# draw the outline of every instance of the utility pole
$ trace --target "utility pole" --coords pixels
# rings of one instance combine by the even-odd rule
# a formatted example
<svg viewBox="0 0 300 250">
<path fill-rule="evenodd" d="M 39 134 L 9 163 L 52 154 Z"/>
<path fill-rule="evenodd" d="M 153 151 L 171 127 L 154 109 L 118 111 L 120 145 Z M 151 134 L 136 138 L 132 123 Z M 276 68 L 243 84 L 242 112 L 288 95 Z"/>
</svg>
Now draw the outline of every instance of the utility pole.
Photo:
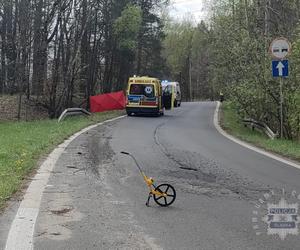
<svg viewBox="0 0 300 250">
<path fill-rule="evenodd" d="M 182 72 L 180 70 L 180 74 L 179 79 L 180 84 L 182 84 Z"/>
<path fill-rule="evenodd" d="M 190 101 L 192 101 L 192 68 L 191 55 L 189 58 L 189 93 Z"/>
</svg>

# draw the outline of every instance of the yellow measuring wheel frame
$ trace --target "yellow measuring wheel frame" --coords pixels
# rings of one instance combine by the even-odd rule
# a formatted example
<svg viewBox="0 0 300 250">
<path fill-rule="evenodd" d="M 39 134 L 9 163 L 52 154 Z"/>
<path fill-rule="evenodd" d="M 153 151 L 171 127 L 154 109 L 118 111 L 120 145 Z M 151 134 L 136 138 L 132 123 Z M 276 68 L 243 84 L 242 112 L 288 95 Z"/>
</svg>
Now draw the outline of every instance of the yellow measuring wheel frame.
<svg viewBox="0 0 300 250">
<path fill-rule="evenodd" d="M 158 186 L 154 185 L 154 179 L 151 177 L 146 176 L 144 172 L 143 172 L 136 159 L 134 156 L 127 152 L 122 151 L 121 153 L 129 156 L 133 159 L 141 174 L 144 180 L 150 191 L 148 197 L 146 204 L 146 206 L 149 206 L 149 203 L 152 196 L 154 200 L 159 206 L 166 207 L 170 206 L 175 200 L 176 198 L 176 192 L 173 186 L 169 184 L 162 184 L 158 185 Z"/>
</svg>

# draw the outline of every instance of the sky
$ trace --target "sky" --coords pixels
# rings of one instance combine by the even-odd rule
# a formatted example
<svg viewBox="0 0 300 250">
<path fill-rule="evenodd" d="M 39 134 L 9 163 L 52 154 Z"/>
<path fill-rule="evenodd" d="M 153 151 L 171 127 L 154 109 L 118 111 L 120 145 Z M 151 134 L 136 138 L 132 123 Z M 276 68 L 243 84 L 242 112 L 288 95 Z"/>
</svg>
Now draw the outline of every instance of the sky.
<svg viewBox="0 0 300 250">
<path fill-rule="evenodd" d="M 175 18 L 175 19 L 182 18 L 187 15 L 192 14 L 197 22 L 204 20 L 207 14 L 207 13 L 204 7 L 204 0 L 171 0 L 171 4 L 170 8 L 171 16 Z"/>
</svg>

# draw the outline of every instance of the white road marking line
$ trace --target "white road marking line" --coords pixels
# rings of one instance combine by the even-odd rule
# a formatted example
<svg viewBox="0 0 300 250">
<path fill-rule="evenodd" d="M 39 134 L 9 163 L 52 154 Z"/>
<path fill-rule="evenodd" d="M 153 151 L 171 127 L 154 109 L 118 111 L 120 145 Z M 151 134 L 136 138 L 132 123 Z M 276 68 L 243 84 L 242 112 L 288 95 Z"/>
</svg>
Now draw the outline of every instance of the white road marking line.
<svg viewBox="0 0 300 250">
<path fill-rule="evenodd" d="M 220 125 L 219 124 L 219 111 L 221 104 L 220 102 L 217 102 L 217 106 L 214 115 L 214 125 L 218 132 L 230 140 L 244 147 L 261 154 L 278 161 L 290 166 L 300 169 L 300 165 L 296 162 L 284 158 L 268 152 L 264 150 L 249 144 L 249 143 L 244 142 L 230 135 L 222 129 Z"/>
<path fill-rule="evenodd" d="M 70 138 L 66 140 L 55 149 L 52 152 L 43 163 L 37 172 L 37 173 L 27 190 L 21 203 L 19 207 L 16 215 L 11 225 L 6 244 L 5 250 L 32 250 L 34 246 L 33 238 L 35 226 L 39 211 L 43 193 L 48 182 L 50 175 L 53 170 L 56 163 L 60 156 L 64 151 L 67 146 L 76 138 L 89 130 L 101 125 L 126 117 L 127 116 L 119 116 L 121 117 L 114 118 L 95 125 L 93 125 L 83 129 L 70 137 Z"/>
</svg>

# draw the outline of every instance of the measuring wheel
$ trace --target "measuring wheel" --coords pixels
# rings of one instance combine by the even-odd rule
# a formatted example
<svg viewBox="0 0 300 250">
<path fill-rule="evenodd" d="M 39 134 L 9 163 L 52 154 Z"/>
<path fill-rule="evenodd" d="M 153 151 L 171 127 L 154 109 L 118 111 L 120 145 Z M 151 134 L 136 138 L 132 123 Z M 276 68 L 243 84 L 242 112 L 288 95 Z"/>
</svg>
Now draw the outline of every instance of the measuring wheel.
<svg viewBox="0 0 300 250">
<path fill-rule="evenodd" d="M 165 207 L 169 206 L 175 201 L 176 197 L 176 192 L 174 188 L 174 187 L 169 184 L 161 184 L 155 188 L 155 192 L 156 191 L 161 193 L 165 195 L 159 195 L 154 194 L 153 197 L 156 203 L 161 206 Z"/>
</svg>

